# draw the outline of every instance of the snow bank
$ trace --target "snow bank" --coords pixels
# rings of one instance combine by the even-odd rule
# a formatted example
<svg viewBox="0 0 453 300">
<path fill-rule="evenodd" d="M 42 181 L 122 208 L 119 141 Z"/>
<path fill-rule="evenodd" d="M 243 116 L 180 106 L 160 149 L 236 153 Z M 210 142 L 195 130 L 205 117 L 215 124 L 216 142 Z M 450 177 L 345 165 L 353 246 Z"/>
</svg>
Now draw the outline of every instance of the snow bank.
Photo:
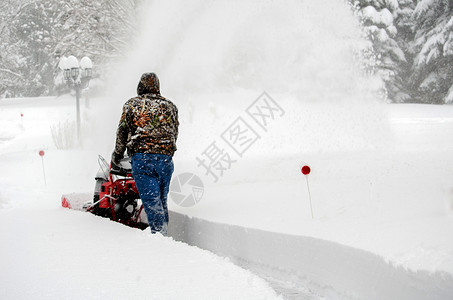
<svg viewBox="0 0 453 300">
<path fill-rule="evenodd" d="M 127 227 L 90 214 L 63 209 L 56 206 L 54 209 L 12 209 L 0 210 L 0 238 L 3 242 L 0 253 L 0 294 L 6 299 L 157 299 L 279 299 L 274 291 L 261 279 L 234 265 L 227 259 L 220 258 L 211 253 L 163 237 Z M 52 194 L 40 194 L 35 200 L 43 201 L 45 197 L 57 197 Z"/>
<path fill-rule="evenodd" d="M 453 275 L 443 272 L 432 273 L 425 271 L 416 272 L 389 264 L 381 257 L 372 253 L 324 240 L 308 237 L 275 233 L 225 224 L 211 222 L 197 218 L 192 218 L 173 212 L 171 214 L 172 223 L 169 229 L 169 234 L 174 238 L 230 258 L 237 263 L 245 266 L 273 282 L 275 287 L 279 288 L 279 282 L 291 282 L 293 291 L 302 285 L 308 288 L 313 295 L 321 295 L 328 298 L 355 299 L 406 299 L 410 300 L 423 299 L 450 299 L 453 294 Z"/>
</svg>

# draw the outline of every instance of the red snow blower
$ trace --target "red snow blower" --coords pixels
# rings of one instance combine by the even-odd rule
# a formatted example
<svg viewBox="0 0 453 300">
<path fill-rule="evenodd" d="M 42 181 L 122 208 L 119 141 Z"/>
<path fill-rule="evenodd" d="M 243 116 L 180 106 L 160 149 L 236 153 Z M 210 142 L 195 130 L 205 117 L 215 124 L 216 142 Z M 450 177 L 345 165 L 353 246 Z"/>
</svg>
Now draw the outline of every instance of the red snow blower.
<svg viewBox="0 0 453 300">
<path fill-rule="evenodd" d="M 96 182 L 93 199 L 88 201 L 89 194 L 68 194 L 62 196 L 62 206 L 76 210 L 87 211 L 99 216 L 108 218 L 114 221 L 119 222 L 132 227 L 144 229 L 148 226 L 147 218 L 137 190 L 135 182 L 132 176 L 132 170 L 128 156 L 121 161 L 120 166 L 109 165 L 103 157 L 99 155 L 98 160 L 100 168 L 95 177 Z"/>
</svg>

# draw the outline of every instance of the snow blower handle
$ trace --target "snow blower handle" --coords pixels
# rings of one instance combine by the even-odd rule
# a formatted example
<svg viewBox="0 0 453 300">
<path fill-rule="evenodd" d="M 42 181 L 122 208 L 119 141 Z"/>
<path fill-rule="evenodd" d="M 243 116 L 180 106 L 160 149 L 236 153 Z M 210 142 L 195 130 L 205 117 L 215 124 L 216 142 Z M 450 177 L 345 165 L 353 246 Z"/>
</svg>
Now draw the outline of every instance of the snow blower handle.
<svg viewBox="0 0 453 300">
<path fill-rule="evenodd" d="M 110 164 L 110 176 L 112 175 L 127 176 L 128 172 L 128 170 L 124 168 L 120 165 L 116 165 L 112 160 Z"/>
<path fill-rule="evenodd" d="M 113 160 L 111 160 L 110 165 L 110 172 L 109 172 L 111 175 L 113 171 L 113 175 L 114 174 L 121 169 L 120 167 L 113 162 Z"/>
<path fill-rule="evenodd" d="M 115 163 L 114 165 L 113 160 L 111 160 L 110 165 L 109 172 L 108 176 L 109 174 L 109 181 L 112 182 L 113 182 L 112 177 L 112 170 L 115 166 Z"/>
</svg>

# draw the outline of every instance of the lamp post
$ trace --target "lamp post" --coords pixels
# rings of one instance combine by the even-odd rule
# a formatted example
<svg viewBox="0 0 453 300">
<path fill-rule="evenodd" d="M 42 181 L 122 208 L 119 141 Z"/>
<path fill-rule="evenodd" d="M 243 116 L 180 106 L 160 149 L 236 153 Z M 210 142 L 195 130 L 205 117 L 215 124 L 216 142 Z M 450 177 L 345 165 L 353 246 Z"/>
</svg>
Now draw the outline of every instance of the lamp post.
<svg viewBox="0 0 453 300">
<path fill-rule="evenodd" d="M 62 57 L 59 62 L 59 67 L 63 72 L 64 79 L 68 86 L 75 89 L 76 95 L 76 107 L 77 113 L 76 117 L 77 123 L 77 138 L 80 139 L 80 98 L 81 90 L 87 88 L 90 80 L 92 76 L 92 69 L 93 65 L 91 59 L 85 56 L 79 62 L 76 57 L 72 55 L 68 57 Z"/>
</svg>

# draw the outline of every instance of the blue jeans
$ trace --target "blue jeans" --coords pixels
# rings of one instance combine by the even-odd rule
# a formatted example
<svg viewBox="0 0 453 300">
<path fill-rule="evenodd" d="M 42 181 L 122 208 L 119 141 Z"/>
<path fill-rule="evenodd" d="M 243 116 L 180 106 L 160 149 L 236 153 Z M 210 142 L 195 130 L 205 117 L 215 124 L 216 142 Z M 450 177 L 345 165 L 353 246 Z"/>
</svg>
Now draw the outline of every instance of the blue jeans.
<svg viewBox="0 0 453 300">
<path fill-rule="evenodd" d="M 159 232 L 166 236 L 167 235 L 169 216 L 168 218 L 167 197 L 171 178 L 174 168 L 172 157 L 164 154 L 136 153 L 131 157 L 132 173 L 147 216 L 149 225 L 152 233 Z"/>
</svg>

